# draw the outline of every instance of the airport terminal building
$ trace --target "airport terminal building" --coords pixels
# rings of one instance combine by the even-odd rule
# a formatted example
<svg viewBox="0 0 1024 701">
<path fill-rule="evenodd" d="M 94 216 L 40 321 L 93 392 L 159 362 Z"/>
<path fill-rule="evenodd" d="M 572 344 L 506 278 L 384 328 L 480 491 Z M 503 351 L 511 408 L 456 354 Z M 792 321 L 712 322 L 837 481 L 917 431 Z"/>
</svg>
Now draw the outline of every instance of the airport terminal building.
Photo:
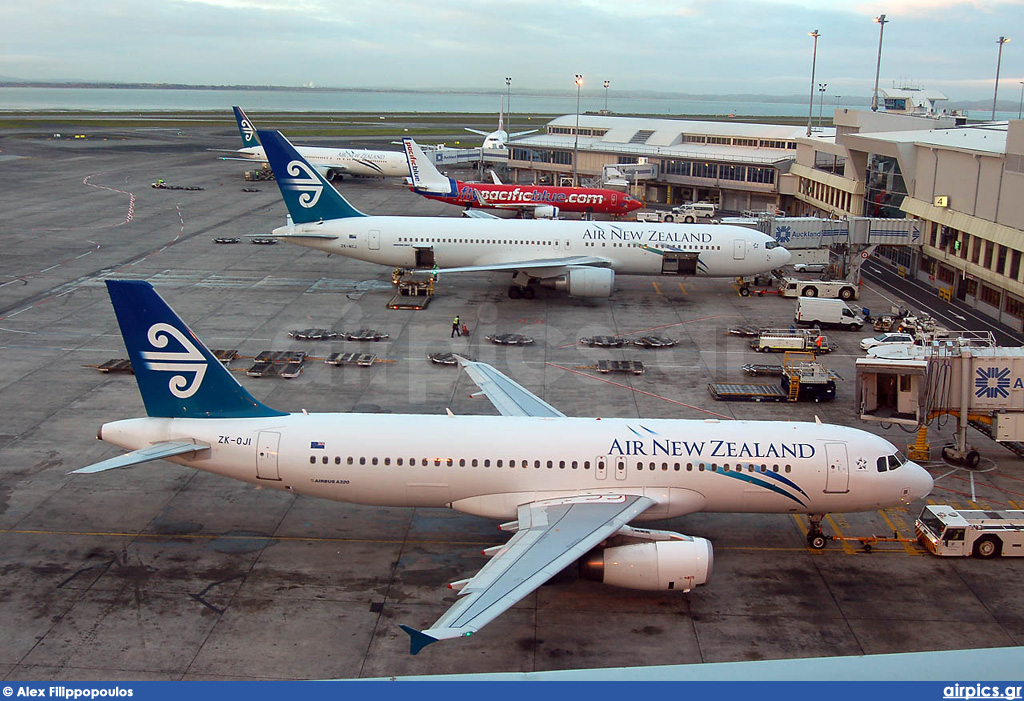
<svg viewBox="0 0 1024 701">
<path fill-rule="evenodd" d="M 578 153 L 577 169 L 580 185 L 601 181 L 607 167 L 627 166 L 621 170 L 640 198 L 652 205 L 672 205 L 695 201 L 709 201 L 728 211 L 779 209 L 783 197 L 795 193 L 795 180 L 787 174 L 796 157 L 799 137 L 805 133 L 805 127 L 734 122 L 643 118 L 572 114 L 559 117 L 548 123 L 544 133 L 511 142 L 509 166 L 517 179 L 532 179 L 535 183 L 572 184 L 574 155 Z"/>
<path fill-rule="evenodd" d="M 764 124 L 566 114 L 549 122 L 544 133 L 512 142 L 509 165 L 517 179 L 571 185 L 575 155 L 580 184 L 597 184 L 617 169 L 635 194 L 652 207 L 697 201 L 715 202 L 723 212 L 780 211 L 792 216 L 917 218 L 923 221 L 924 243 L 919 247 L 884 247 L 877 252 L 901 273 L 934 286 L 939 294 L 953 296 L 1012 327 L 1024 327 L 1024 120 L 966 125 L 963 116 L 935 108 L 943 96 L 922 91 L 883 91 L 887 111 L 835 109 L 834 127 L 813 128 Z"/>
<path fill-rule="evenodd" d="M 921 219 L 924 241 L 920 247 L 883 247 L 877 252 L 901 273 L 935 287 L 938 294 L 958 298 L 983 313 L 1019 330 L 1024 324 L 1024 120 L 957 126 L 951 117 L 940 115 L 917 116 L 841 110 L 835 111 L 836 135 L 801 139 L 791 172 L 798 181 L 792 209 L 796 215 L 834 217 L 861 216 Z"/>
</svg>

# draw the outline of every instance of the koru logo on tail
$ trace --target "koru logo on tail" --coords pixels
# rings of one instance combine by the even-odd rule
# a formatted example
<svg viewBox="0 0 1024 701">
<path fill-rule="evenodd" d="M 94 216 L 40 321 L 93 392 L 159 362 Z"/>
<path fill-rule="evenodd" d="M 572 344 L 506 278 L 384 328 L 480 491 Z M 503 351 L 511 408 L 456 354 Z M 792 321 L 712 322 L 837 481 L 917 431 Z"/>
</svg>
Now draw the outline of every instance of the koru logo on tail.
<svg viewBox="0 0 1024 701">
<path fill-rule="evenodd" d="M 289 177 L 284 180 L 282 184 L 288 189 L 297 191 L 301 193 L 297 200 L 303 208 L 310 208 L 316 205 L 323 190 L 321 182 L 317 176 L 306 163 L 294 160 L 288 163 L 286 170 Z"/>
<path fill-rule="evenodd" d="M 157 323 L 150 327 L 147 333 L 148 340 L 153 347 L 159 349 L 166 348 L 171 338 L 175 339 L 184 350 L 167 352 L 153 351 L 141 351 L 140 355 L 146 362 L 146 368 L 154 372 L 192 373 L 192 383 L 182 374 L 175 374 L 169 379 L 168 388 L 176 398 L 185 399 L 191 397 L 199 390 L 207 368 L 206 360 L 199 350 L 180 330 L 166 323 Z"/>
<path fill-rule="evenodd" d="M 242 119 L 240 123 L 241 128 L 244 133 L 246 142 L 253 141 L 255 136 L 255 128 L 251 124 L 248 119 Z"/>
</svg>

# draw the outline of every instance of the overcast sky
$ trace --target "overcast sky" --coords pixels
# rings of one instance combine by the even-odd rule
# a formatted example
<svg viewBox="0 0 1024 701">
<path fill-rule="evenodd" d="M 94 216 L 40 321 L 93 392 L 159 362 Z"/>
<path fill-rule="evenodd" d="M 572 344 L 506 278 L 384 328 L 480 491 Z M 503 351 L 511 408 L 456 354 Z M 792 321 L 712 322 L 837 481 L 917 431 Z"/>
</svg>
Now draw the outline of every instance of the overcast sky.
<svg viewBox="0 0 1024 701">
<path fill-rule="evenodd" d="M 1017 101 L 1024 76 L 1024 31 L 1024 0 L 791 0 L 501 0 L 397 0 L 390 2 L 355 0 L 0 0 L 0 76 L 28 79 L 62 79 L 209 84 L 260 84 L 347 87 L 505 88 L 505 76 L 513 77 L 513 90 L 573 88 L 574 74 L 585 75 L 585 92 L 601 93 L 603 80 L 611 80 L 613 93 L 637 90 L 696 93 L 800 94 L 809 90 L 813 41 L 808 32 L 819 29 L 816 82 L 828 82 L 828 94 L 871 95 L 880 28 L 871 18 L 886 13 L 880 85 L 909 81 L 918 86 L 942 90 L 953 100 L 992 97 L 1000 34 L 1015 39 L 1003 47 L 1000 100 Z"/>
</svg>

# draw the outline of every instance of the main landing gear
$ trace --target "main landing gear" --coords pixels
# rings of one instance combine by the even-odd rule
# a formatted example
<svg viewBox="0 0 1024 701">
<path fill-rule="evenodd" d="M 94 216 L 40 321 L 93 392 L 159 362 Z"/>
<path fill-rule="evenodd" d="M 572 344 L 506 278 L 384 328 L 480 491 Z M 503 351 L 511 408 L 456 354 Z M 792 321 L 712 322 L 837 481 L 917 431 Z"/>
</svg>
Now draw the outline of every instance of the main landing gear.
<svg viewBox="0 0 1024 701">
<path fill-rule="evenodd" d="M 825 548 L 829 539 L 821 529 L 821 522 L 826 514 L 808 514 L 809 526 L 807 536 L 807 542 L 809 547 L 816 550 L 821 550 Z"/>
<path fill-rule="evenodd" d="M 534 299 L 535 297 L 536 291 L 534 287 L 528 285 L 524 286 L 513 284 L 508 288 L 508 296 L 512 299 L 518 299 L 522 298 L 527 299 Z"/>
</svg>

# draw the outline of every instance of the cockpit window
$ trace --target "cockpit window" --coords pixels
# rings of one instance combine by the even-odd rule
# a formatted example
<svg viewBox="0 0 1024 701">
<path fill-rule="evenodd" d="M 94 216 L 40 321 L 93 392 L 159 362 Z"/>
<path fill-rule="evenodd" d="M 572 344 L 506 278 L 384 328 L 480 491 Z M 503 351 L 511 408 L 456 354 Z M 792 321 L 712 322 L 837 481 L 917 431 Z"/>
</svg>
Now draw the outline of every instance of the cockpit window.
<svg viewBox="0 0 1024 701">
<path fill-rule="evenodd" d="M 900 452 L 898 450 L 896 454 L 885 456 L 880 456 L 877 460 L 876 466 L 879 472 L 884 472 L 888 470 L 894 470 L 900 467 L 909 460 Z"/>
<path fill-rule="evenodd" d="M 774 249 L 774 248 L 779 246 L 778 242 L 774 240 L 770 240 L 765 243 L 765 248 L 768 250 Z"/>
</svg>

